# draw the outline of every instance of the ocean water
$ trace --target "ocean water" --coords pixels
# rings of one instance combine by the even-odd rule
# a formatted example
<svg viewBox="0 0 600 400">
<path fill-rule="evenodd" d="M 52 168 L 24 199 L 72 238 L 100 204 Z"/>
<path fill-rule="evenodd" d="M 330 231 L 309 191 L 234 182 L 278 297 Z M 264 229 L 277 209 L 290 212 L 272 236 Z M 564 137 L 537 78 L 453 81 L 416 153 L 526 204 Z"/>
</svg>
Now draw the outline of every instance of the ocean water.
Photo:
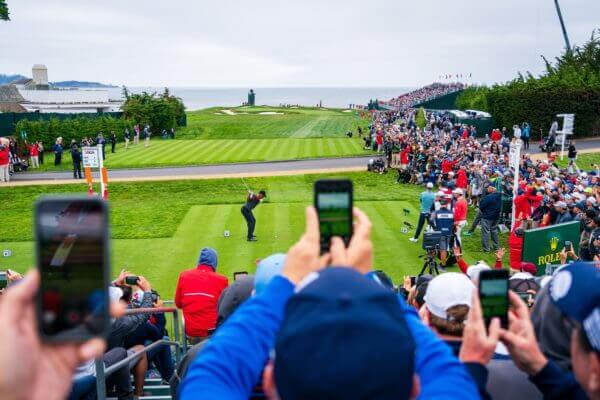
<svg viewBox="0 0 600 400">
<path fill-rule="evenodd" d="M 370 99 L 387 100 L 414 89 L 409 87 L 291 87 L 278 87 L 276 88 L 253 88 L 256 96 L 256 105 L 264 105 L 277 106 L 281 104 L 288 104 L 304 106 L 315 106 L 322 102 L 323 107 L 340 108 L 345 108 L 352 104 L 366 105 Z M 174 87 L 169 89 L 171 93 L 181 98 L 185 105 L 187 110 L 195 110 L 218 106 L 232 107 L 241 105 L 247 99 L 247 95 L 250 88 L 209 88 L 187 87 Z M 161 87 L 132 87 L 127 89 L 134 93 L 139 93 L 143 91 L 152 92 L 161 92 L 165 89 Z M 110 88 L 110 99 L 121 99 L 122 88 Z"/>
</svg>

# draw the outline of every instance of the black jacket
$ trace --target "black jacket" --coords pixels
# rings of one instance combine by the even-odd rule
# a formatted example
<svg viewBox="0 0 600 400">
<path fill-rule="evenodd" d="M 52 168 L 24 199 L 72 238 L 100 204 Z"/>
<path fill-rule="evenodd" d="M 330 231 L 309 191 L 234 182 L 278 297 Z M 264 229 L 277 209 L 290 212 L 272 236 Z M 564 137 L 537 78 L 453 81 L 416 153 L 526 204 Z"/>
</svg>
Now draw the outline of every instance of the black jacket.
<svg viewBox="0 0 600 400">
<path fill-rule="evenodd" d="M 107 341 L 108 345 L 107 350 L 117 347 L 123 347 L 124 345 L 125 337 L 133 333 L 140 325 L 148 320 L 150 314 L 135 314 L 131 315 L 127 315 L 117 319 L 111 324 L 110 332 Z M 153 306 L 151 292 L 145 292 L 140 308 L 150 308 Z"/>
</svg>

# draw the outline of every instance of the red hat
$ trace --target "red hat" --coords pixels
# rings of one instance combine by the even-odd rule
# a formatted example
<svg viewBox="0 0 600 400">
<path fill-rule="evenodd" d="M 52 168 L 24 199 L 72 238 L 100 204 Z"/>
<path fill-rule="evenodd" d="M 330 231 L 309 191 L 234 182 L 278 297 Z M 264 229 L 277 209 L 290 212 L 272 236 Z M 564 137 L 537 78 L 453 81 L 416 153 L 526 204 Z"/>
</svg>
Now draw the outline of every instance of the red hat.
<svg viewBox="0 0 600 400">
<path fill-rule="evenodd" d="M 534 263 L 528 262 L 521 262 L 520 267 L 521 272 L 527 272 L 533 275 L 536 275 L 537 273 L 537 268 Z"/>
</svg>

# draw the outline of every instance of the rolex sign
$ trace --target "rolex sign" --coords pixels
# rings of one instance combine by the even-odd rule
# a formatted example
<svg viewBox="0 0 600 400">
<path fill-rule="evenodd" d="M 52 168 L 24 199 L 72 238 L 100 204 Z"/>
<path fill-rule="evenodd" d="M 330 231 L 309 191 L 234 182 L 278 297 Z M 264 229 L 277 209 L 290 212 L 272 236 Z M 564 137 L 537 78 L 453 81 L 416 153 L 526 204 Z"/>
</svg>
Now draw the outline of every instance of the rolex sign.
<svg viewBox="0 0 600 400">
<path fill-rule="evenodd" d="M 579 250 L 580 224 L 579 220 L 567 223 L 529 230 L 525 231 L 523 245 L 522 261 L 527 262 L 531 262 L 537 266 L 538 275 L 542 275 L 545 270 L 546 264 L 560 264 L 560 253 L 565 245 L 565 241 L 570 241 L 576 254 Z"/>
</svg>

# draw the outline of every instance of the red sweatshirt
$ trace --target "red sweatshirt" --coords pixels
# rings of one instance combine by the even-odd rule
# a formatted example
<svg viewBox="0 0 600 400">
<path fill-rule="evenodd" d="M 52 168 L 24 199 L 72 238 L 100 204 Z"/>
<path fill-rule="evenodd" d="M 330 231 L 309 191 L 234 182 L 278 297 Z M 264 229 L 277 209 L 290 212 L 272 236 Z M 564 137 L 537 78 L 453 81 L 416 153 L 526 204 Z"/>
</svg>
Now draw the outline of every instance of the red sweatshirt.
<svg viewBox="0 0 600 400">
<path fill-rule="evenodd" d="M 457 260 L 457 263 L 461 271 L 466 274 L 467 272 L 468 267 L 469 267 L 467 263 L 462 258 Z M 502 269 L 503 267 L 502 260 L 496 260 L 494 267 L 496 269 Z"/>
<path fill-rule="evenodd" d="M 441 165 L 442 171 L 445 175 L 446 174 L 452 171 L 453 168 L 456 163 L 456 161 L 444 160 Z"/>
<path fill-rule="evenodd" d="M 29 154 L 31 157 L 38 156 L 39 154 L 39 149 L 37 145 L 37 144 L 33 145 L 29 145 L 28 144 Z"/>
<path fill-rule="evenodd" d="M 9 151 L 8 147 L 4 147 L 4 149 L 2 150 L 0 150 L 0 165 L 5 165 L 9 164 Z"/>
<path fill-rule="evenodd" d="M 213 271 L 212 267 L 205 265 L 198 265 L 196 268 L 184 271 L 180 274 L 176 290 L 175 299 L 175 303 L 177 307 L 183 310 L 183 314 L 185 321 L 185 334 L 192 337 L 204 337 L 208 335 L 208 331 L 214 329 L 216 325 L 217 315 L 217 304 L 221 293 L 228 285 L 228 281 L 226 277 Z"/>
<path fill-rule="evenodd" d="M 454 222 L 457 223 L 461 221 L 463 221 L 467 219 L 467 209 L 468 207 L 467 202 L 463 197 L 456 201 L 456 202 L 454 206 Z"/>
<path fill-rule="evenodd" d="M 530 203 L 527 194 L 523 194 L 515 197 L 514 202 L 515 211 L 515 215 L 518 219 L 518 217 L 525 218 L 530 216 L 532 211 Z"/>
<path fill-rule="evenodd" d="M 466 189 L 468 184 L 468 181 L 466 171 L 463 169 L 459 169 L 458 174 L 457 172 L 456 186 L 459 188 Z"/>
<path fill-rule="evenodd" d="M 520 221 L 516 221 L 514 227 L 509 236 L 508 242 L 509 252 L 509 264 L 511 269 L 521 270 L 522 253 L 523 245 L 523 237 L 518 237 L 514 231 L 519 227 L 521 223 Z"/>
<path fill-rule="evenodd" d="M 401 152 L 401 164 L 406 165 L 409 163 L 409 159 L 408 155 L 410 151 L 410 147 L 405 147 Z"/>
<path fill-rule="evenodd" d="M 492 141 L 500 141 L 501 137 L 502 137 L 500 131 L 496 129 L 495 128 L 492 132 L 490 137 Z"/>
</svg>

